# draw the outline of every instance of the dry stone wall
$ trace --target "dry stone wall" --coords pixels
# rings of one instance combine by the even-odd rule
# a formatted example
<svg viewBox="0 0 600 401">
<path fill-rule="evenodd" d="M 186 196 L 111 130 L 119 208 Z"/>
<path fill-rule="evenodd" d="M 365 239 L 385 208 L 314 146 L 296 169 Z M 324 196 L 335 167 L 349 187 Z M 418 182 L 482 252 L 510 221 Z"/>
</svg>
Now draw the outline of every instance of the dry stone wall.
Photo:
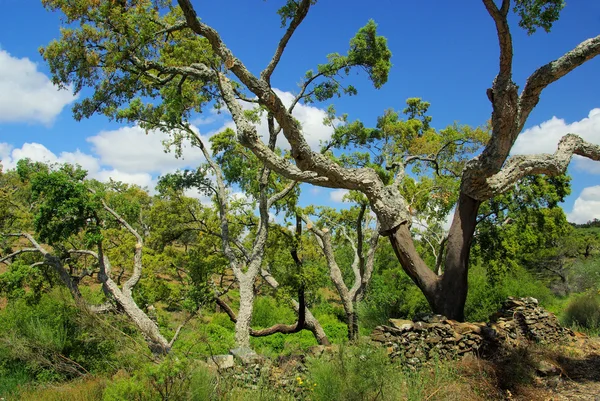
<svg viewBox="0 0 600 401">
<path fill-rule="evenodd" d="M 575 335 L 570 329 L 561 327 L 556 317 L 539 306 L 535 298 L 515 298 L 509 297 L 503 304 L 500 310 L 492 316 L 489 323 L 463 323 L 448 319 L 440 315 L 429 316 L 417 321 L 390 319 L 390 325 L 378 326 L 371 335 L 372 341 L 383 344 L 387 349 L 392 359 L 400 358 L 410 365 L 417 365 L 429 360 L 442 359 L 440 360 L 453 359 L 466 355 L 484 355 L 495 352 L 500 346 L 516 346 L 528 342 L 551 342 L 562 341 Z"/>
</svg>

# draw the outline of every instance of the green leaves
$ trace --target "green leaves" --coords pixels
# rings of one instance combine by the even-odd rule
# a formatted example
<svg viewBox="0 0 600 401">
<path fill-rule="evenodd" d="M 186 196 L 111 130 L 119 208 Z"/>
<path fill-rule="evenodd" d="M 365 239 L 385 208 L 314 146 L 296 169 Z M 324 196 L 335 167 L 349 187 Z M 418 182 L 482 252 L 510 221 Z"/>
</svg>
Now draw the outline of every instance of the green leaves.
<svg viewBox="0 0 600 401">
<path fill-rule="evenodd" d="M 355 87 L 351 85 L 344 87 L 338 79 L 341 73 L 348 75 L 354 67 L 359 67 L 366 71 L 370 80 L 377 89 L 387 82 L 389 72 L 391 68 L 391 52 L 388 47 L 386 38 L 377 34 L 377 24 L 371 19 L 364 27 L 360 28 L 358 32 L 350 41 L 350 47 L 346 56 L 335 53 L 327 55 L 328 63 L 318 65 L 316 74 L 312 69 L 306 73 L 304 85 L 307 85 L 319 77 L 326 77 L 324 81 L 314 85 L 311 92 L 304 97 L 305 102 L 324 101 L 343 94 L 356 95 L 357 91 Z"/>
<path fill-rule="evenodd" d="M 84 181 L 86 172 L 80 168 L 66 165 L 55 171 L 40 172 L 33 175 L 31 183 L 34 200 L 39 200 L 40 203 L 34 223 L 35 228 L 41 240 L 50 244 L 56 244 L 85 229 L 88 243 L 95 243 L 101 239 L 98 225 L 97 211 L 101 206 L 98 196 L 91 193 Z"/>
<path fill-rule="evenodd" d="M 560 13 L 565 5 L 565 0 L 515 0 L 513 11 L 520 16 L 519 26 L 526 30 L 529 35 L 535 33 L 538 27 L 543 28 L 546 32 L 550 32 L 553 24 L 555 22 L 559 19 Z"/>
<path fill-rule="evenodd" d="M 111 1 L 101 2 L 94 0 L 44 0 L 44 5 L 52 11 L 61 10 L 65 16 L 65 28 L 61 28 L 61 38 L 52 42 L 40 51 L 50 68 L 54 83 L 64 88 L 70 87 L 76 94 L 86 87 L 93 87 L 93 94 L 74 105 L 74 115 L 76 119 L 88 118 L 97 112 L 119 120 L 141 122 L 148 128 L 159 128 L 166 124 L 171 128 L 179 123 L 193 111 L 200 111 L 202 106 L 211 100 L 212 82 L 194 73 L 184 76 L 179 67 L 197 63 L 215 66 L 219 65 L 206 39 L 199 37 L 189 30 L 174 27 L 184 19 L 180 9 L 166 1 L 137 0 L 131 5 L 123 7 Z M 166 8 L 167 12 L 159 12 L 159 8 Z"/>
</svg>

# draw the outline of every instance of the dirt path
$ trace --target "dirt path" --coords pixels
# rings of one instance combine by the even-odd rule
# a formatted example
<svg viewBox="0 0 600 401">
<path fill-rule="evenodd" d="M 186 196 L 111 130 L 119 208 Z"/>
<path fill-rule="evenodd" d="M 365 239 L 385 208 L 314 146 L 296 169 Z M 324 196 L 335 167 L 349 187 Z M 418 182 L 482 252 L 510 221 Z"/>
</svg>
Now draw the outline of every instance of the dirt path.
<svg viewBox="0 0 600 401">
<path fill-rule="evenodd" d="M 600 340 L 582 338 L 572 345 L 564 348 L 562 354 L 557 356 L 554 362 L 560 369 L 560 375 L 549 377 L 540 380 L 540 384 L 547 388 L 547 394 L 542 398 L 546 401 L 559 401 L 568 400 L 581 401 L 585 400 L 600 401 Z"/>
</svg>

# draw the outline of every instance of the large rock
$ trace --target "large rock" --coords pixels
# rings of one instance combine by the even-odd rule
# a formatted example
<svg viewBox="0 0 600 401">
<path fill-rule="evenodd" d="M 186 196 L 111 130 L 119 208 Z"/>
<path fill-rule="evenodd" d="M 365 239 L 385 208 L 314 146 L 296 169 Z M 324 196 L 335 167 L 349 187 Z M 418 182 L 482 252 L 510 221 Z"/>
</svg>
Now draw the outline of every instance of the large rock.
<svg viewBox="0 0 600 401">
<path fill-rule="evenodd" d="M 216 355 L 211 357 L 207 358 L 207 362 L 209 366 L 212 366 L 220 370 L 225 369 L 234 368 L 234 359 L 233 355 Z"/>
<path fill-rule="evenodd" d="M 403 331 L 407 331 L 412 330 L 414 326 L 414 322 L 412 320 L 396 319 L 389 319 L 390 324 L 394 327 L 398 329 Z"/>
<path fill-rule="evenodd" d="M 261 363 L 263 361 L 263 357 L 259 355 L 253 350 L 247 347 L 241 347 L 235 348 L 230 350 L 231 355 L 238 359 L 244 366 Z"/>
</svg>

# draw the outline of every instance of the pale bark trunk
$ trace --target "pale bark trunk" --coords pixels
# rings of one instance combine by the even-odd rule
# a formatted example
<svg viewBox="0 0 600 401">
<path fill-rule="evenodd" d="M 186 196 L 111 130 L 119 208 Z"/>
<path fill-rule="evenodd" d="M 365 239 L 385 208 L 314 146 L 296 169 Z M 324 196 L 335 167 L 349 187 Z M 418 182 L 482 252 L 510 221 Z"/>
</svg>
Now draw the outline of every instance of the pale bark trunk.
<svg viewBox="0 0 600 401">
<path fill-rule="evenodd" d="M 327 336 L 319 322 L 314 316 L 308 308 L 305 308 L 305 327 L 312 332 L 318 344 L 323 345 L 330 345 L 330 343 Z M 292 305 L 293 303 L 294 310 L 299 314 L 299 305 L 297 301 L 293 300 Z"/>
<path fill-rule="evenodd" d="M 130 289 L 126 292 L 122 291 L 110 277 L 111 267 L 110 262 L 103 252 L 102 246 L 99 244 L 97 257 L 100 265 L 100 269 L 98 277 L 102 284 L 105 291 L 114 299 L 117 304 L 138 328 L 146 340 L 151 351 L 155 354 L 166 354 L 171 350 L 171 345 L 160 332 L 158 327 L 155 322 L 150 319 L 145 312 L 140 309 L 132 297 Z"/>
<path fill-rule="evenodd" d="M 235 328 L 235 341 L 237 347 L 250 347 L 250 330 L 253 311 L 253 304 L 255 295 L 254 292 L 254 276 L 245 276 L 243 277 L 238 277 L 240 296 L 240 305 Z"/>
</svg>

